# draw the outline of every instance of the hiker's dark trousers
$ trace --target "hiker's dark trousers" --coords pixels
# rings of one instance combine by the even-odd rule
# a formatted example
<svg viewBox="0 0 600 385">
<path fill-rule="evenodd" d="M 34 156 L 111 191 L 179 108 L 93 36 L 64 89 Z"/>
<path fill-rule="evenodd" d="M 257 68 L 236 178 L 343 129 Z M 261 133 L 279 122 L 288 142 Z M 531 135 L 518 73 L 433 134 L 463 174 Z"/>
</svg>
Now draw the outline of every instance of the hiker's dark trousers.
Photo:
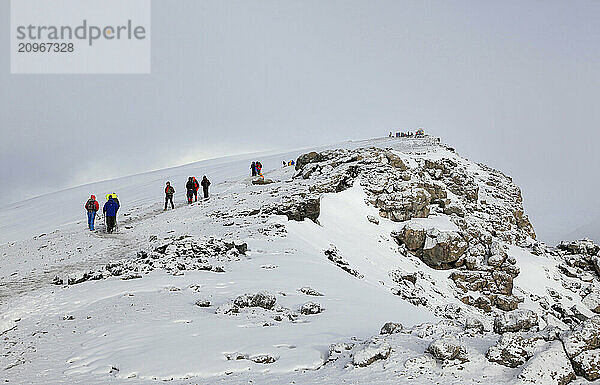
<svg viewBox="0 0 600 385">
<path fill-rule="evenodd" d="M 204 196 L 205 199 L 209 197 L 208 188 L 203 188 L 203 192 Z"/>
<path fill-rule="evenodd" d="M 116 216 L 106 216 L 106 221 L 107 231 L 108 233 L 112 233 L 112 232 L 116 226 Z"/>
<path fill-rule="evenodd" d="M 173 196 L 171 195 L 167 195 L 165 198 L 165 204 L 164 208 L 166 211 L 169 201 L 173 210 L 174 209 Z"/>
</svg>

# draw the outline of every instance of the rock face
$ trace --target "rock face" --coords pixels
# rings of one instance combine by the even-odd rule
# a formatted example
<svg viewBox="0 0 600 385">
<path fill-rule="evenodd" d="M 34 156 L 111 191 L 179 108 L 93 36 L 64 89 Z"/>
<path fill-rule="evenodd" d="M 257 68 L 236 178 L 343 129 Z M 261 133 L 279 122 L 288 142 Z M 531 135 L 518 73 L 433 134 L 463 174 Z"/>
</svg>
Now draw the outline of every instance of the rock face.
<svg viewBox="0 0 600 385">
<path fill-rule="evenodd" d="M 537 327 L 539 322 L 538 319 L 538 315 L 534 312 L 528 309 L 520 309 L 500 314 L 494 319 L 494 332 L 501 334 L 508 332 L 512 332 L 527 331 Z"/>
</svg>

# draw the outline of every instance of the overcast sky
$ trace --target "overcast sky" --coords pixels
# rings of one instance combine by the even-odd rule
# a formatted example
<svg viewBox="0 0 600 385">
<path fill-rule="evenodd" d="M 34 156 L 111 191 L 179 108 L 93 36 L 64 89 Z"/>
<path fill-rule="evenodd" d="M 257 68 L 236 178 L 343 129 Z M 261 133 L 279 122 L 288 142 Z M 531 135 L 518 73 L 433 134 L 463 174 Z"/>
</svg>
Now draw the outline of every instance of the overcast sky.
<svg viewBox="0 0 600 385">
<path fill-rule="evenodd" d="M 600 61 L 600 1 L 375 1 L 371 0 L 233 1 L 152 1 L 152 75 L 10 75 L 9 38 L 9 1 L 0 1 L 0 21 L 5 32 L 0 38 L 0 152 L 0 205 L 75 185 L 230 154 L 275 149 L 287 149 L 385 135 L 391 128 L 406 129 L 424 126 L 467 157 L 485 163 L 512 176 L 523 189 L 525 206 L 542 240 L 551 240 L 599 217 Z"/>
</svg>

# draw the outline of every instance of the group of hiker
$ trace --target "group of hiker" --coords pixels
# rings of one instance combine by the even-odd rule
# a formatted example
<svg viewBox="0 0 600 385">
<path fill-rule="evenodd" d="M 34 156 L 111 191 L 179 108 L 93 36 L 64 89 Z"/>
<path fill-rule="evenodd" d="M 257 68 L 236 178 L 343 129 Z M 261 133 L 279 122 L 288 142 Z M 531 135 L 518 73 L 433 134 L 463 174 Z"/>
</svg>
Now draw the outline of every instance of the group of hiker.
<svg viewBox="0 0 600 385">
<path fill-rule="evenodd" d="M 117 226 L 116 216 L 120 206 L 116 193 L 110 193 L 106 195 L 106 202 L 103 207 L 103 211 L 105 220 L 107 233 L 112 233 Z M 205 175 L 199 183 L 195 177 L 190 176 L 185 184 L 186 190 L 187 203 L 190 204 L 198 201 L 198 190 L 202 186 L 204 199 L 209 198 L 209 187 L 211 183 Z M 87 212 L 88 218 L 88 226 L 90 231 L 94 231 L 94 223 L 99 209 L 99 205 L 95 195 L 92 195 L 84 205 Z M 173 210 L 175 207 L 173 200 L 175 189 L 168 180 L 164 189 L 165 197 L 164 212 L 170 205 Z M 253 161 L 250 166 L 251 170 L 251 175 L 254 177 L 258 176 L 263 178 L 262 171 L 262 165 L 260 161 Z M 283 166 L 295 166 L 294 160 L 287 161 L 283 161 Z"/>
<path fill-rule="evenodd" d="M 390 137 L 390 138 L 395 136 L 397 138 L 405 138 L 403 137 L 411 138 L 415 137 L 416 138 L 420 138 L 424 137 L 424 131 L 423 129 L 419 129 L 414 133 L 410 131 L 406 132 L 397 132 L 394 134 L 390 131 L 388 136 Z"/>
<path fill-rule="evenodd" d="M 208 190 L 210 182 L 205 175 L 202 180 L 199 184 L 195 177 L 189 177 L 186 185 L 187 195 L 186 193 L 188 205 L 194 202 L 197 202 L 198 194 L 199 187 L 202 186 L 204 198 L 206 199 L 209 197 Z M 169 195 L 166 191 L 170 189 L 174 194 L 174 188 L 170 186 L 170 182 L 167 182 L 167 186 L 164 193 L 167 193 L 167 199 L 169 199 Z M 170 197 L 172 207 L 173 207 L 172 198 L 172 193 Z M 165 202 L 165 211 L 167 208 L 167 200 Z"/>
<path fill-rule="evenodd" d="M 283 166 L 283 167 L 292 166 L 296 165 L 294 160 L 290 160 L 286 162 L 285 159 L 283 162 L 282 160 Z"/>
<path fill-rule="evenodd" d="M 110 193 L 106 195 L 106 202 L 103 206 L 103 211 L 107 233 L 111 233 L 117 228 L 117 213 L 120 207 L 120 203 L 116 193 Z M 201 185 L 203 189 L 203 195 L 206 200 L 209 196 L 209 190 L 210 182 L 205 175 L 199 184 L 195 177 L 189 177 L 186 184 L 188 205 L 197 200 L 198 192 Z M 89 230 L 94 232 L 95 226 L 95 222 L 99 209 L 99 205 L 95 195 L 91 195 L 84 206 L 87 212 Z M 166 211 L 169 203 L 174 210 L 173 195 L 176 193 L 174 187 L 167 180 L 165 190 L 165 200 L 164 211 Z"/>
<path fill-rule="evenodd" d="M 253 177 L 256 176 L 262 176 L 262 165 L 260 161 L 253 161 L 251 164 L 250 168 L 251 170 L 251 174 Z"/>
<path fill-rule="evenodd" d="M 116 194 L 117 193 L 110 193 L 106 195 L 107 202 L 103 206 L 103 212 L 105 220 L 107 233 L 112 233 L 116 226 L 116 219 L 117 213 L 120 207 L 120 203 Z M 94 230 L 94 224 L 99 206 L 95 195 L 92 194 L 84 206 L 87 212 L 88 220 L 88 226 L 91 232 Z"/>
</svg>

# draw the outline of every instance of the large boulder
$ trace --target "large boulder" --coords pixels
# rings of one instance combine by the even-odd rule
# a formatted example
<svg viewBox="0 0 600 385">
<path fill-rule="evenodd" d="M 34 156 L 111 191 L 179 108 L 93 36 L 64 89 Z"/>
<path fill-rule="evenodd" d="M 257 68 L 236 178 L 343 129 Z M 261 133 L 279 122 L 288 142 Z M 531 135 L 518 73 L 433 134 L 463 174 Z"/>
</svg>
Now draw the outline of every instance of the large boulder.
<svg viewBox="0 0 600 385">
<path fill-rule="evenodd" d="M 521 385 L 529 384 L 550 385 L 565 385 L 575 379 L 575 374 L 572 366 L 564 350 L 560 341 L 553 341 L 547 349 L 540 352 L 533 356 L 524 366 L 520 374 L 518 375 L 516 384 Z"/>
<path fill-rule="evenodd" d="M 435 228 L 427 230 L 421 258 L 428 266 L 439 269 L 446 269 L 452 267 L 451 264 L 459 259 L 468 248 L 468 244 L 460 233 L 452 231 L 441 231 Z"/>
<path fill-rule="evenodd" d="M 392 236 L 397 240 L 399 244 L 404 244 L 408 250 L 413 251 L 421 250 L 425 246 L 426 231 L 421 225 L 412 223 L 407 223 L 401 231 L 392 233 Z"/>
<path fill-rule="evenodd" d="M 306 164 L 319 162 L 323 160 L 323 158 L 322 154 L 313 151 L 306 154 L 300 155 L 296 161 L 295 170 L 299 170 L 303 168 Z"/>
<path fill-rule="evenodd" d="M 380 331 L 380 335 L 391 334 L 400 333 L 403 329 L 403 325 L 400 323 L 392 322 L 388 322 L 383 325 L 383 326 Z"/>
<path fill-rule="evenodd" d="M 274 294 L 264 291 L 253 294 L 244 294 L 237 297 L 234 301 L 234 306 L 239 308 L 252 307 L 260 307 L 269 310 L 273 308 L 276 302 L 276 298 Z"/>
<path fill-rule="evenodd" d="M 537 327 L 539 323 L 538 316 L 536 313 L 528 309 L 519 309 L 512 311 L 503 313 L 497 316 L 494 320 L 494 332 L 501 334 L 508 332 L 512 332 L 527 331 Z"/>
<path fill-rule="evenodd" d="M 384 360 L 388 358 L 392 350 L 390 345 L 384 340 L 375 337 L 370 340 L 365 346 L 355 352 L 353 358 L 353 365 L 361 367 L 365 367 L 370 365 L 376 361 L 380 360 Z"/>
<path fill-rule="evenodd" d="M 450 336 L 446 336 L 438 339 L 432 342 L 427 349 L 427 352 L 431 353 L 435 358 L 443 362 L 446 362 L 452 360 L 459 360 L 464 362 L 468 361 L 466 354 L 466 350 L 461 345 L 457 338 Z"/>
</svg>

